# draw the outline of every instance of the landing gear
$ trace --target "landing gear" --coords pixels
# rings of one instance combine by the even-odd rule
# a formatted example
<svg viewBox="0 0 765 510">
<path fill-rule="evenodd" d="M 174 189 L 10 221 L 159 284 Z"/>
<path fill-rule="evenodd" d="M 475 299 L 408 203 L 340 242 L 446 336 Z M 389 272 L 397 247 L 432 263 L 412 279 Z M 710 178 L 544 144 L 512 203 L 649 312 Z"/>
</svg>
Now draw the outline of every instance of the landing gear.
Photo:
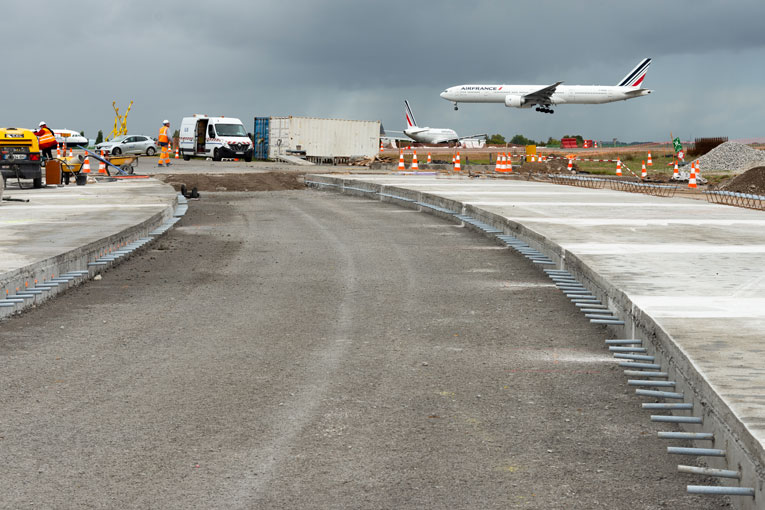
<svg viewBox="0 0 765 510">
<path fill-rule="evenodd" d="M 458 111 L 458 104 L 456 101 L 454 104 L 454 110 L 457 111 Z"/>
<path fill-rule="evenodd" d="M 553 114 L 554 112 L 553 110 L 549 108 L 549 105 L 545 105 L 536 108 L 536 111 L 540 112 L 545 113 Z"/>
</svg>

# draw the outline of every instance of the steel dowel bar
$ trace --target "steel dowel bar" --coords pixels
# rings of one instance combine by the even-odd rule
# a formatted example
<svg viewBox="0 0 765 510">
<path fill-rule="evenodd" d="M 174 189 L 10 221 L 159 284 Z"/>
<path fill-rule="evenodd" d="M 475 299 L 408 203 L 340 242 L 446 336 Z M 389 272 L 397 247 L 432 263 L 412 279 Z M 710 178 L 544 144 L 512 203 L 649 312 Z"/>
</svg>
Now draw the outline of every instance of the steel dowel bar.
<svg viewBox="0 0 765 510">
<path fill-rule="evenodd" d="M 641 344 L 643 340 L 635 339 L 608 339 L 604 341 L 606 342 L 604 343 L 614 345 L 621 344 Z"/>
<path fill-rule="evenodd" d="M 614 355 L 615 358 L 632 360 L 639 361 L 654 361 L 656 357 L 648 355 L 630 354 L 620 354 L 618 353 Z"/>
<path fill-rule="evenodd" d="M 614 325 L 623 325 L 626 323 L 622 320 L 618 320 L 620 319 L 615 320 L 601 319 L 590 319 L 590 322 L 595 324 Z"/>
<path fill-rule="evenodd" d="M 714 440 L 714 436 L 713 433 L 707 432 L 658 432 L 658 438 L 662 439 L 666 439 L 697 440 Z"/>
<path fill-rule="evenodd" d="M 0 308 L 5 307 L 15 307 L 16 305 L 16 303 L 12 302 L 5 302 L 4 300 L 0 300 Z"/>
<path fill-rule="evenodd" d="M 589 313 L 591 314 L 585 314 L 585 317 L 592 319 L 616 319 L 618 318 L 611 314 L 602 314 L 604 313 L 597 314 L 593 314 Z"/>
<path fill-rule="evenodd" d="M 576 303 L 575 306 L 582 308 L 586 307 L 589 308 L 597 308 L 601 310 L 606 310 L 608 306 L 601 304 L 597 304 L 584 302 L 582 303 Z"/>
<path fill-rule="evenodd" d="M 640 347 L 635 347 L 613 346 L 609 346 L 609 351 L 614 352 L 624 352 L 643 353 L 647 352 L 646 348 Z"/>
<path fill-rule="evenodd" d="M 621 362 L 617 365 L 624 368 L 639 368 L 653 370 L 661 370 L 661 366 L 658 364 L 643 363 L 635 362 Z"/>
<path fill-rule="evenodd" d="M 657 415 L 651 415 L 651 421 L 657 422 L 672 423 L 697 424 L 702 424 L 703 422 L 702 417 L 688 416 L 679 416 Z"/>
<path fill-rule="evenodd" d="M 647 377 L 655 377 L 664 378 L 668 377 L 668 373 L 659 371 L 647 371 L 629 370 L 625 370 L 624 373 L 626 376 Z"/>
<path fill-rule="evenodd" d="M 670 392 L 655 390 L 636 389 L 636 394 L 641 396 L 645 396 L 659 398 L 678 399 L 682 400 L 684 397 L 683 393 L 675 392 Z"/>
<path fill-rule="evenodd" d="M 580 311 L 584 313 L 598 313 L 611 312 L 608 310 L 604 307 L 605 308 L 581 308 Z"/>
<path fill-rule="evenodd" d="M 642 408 L 656 410 L 660 409 L 665 410 L 693 410 L 693 403 L 642 403 Z"/>
<path fill-rule="evenodd" d="M 701 448 L 691 447 L 677 447 L 669 446 L 667 449 L 667 454 L 687 455 L 706 456 L 723 457 L 726 455 L 726 451 L 721 449 Z"/>
<path fill-rule="evenodd" d="M 682 465 L 678 465 L 678 472 L 684 473 L 726 478 L 740 479 L 740 473 L 737 471 L 712 468 Z"/>
<path fill-rule="evenodd" d="M 676 382 L 672 381 L 668 381 L 646 380 L 636 380 L 632 379 L 628 381 L 628 385 L 635 386 L 665 387 L 674 387 Z"/>
<path fill-rule="evenodd" d="M 745 496 L 754 497 L 755 493 L 755 488 L 716 486 L 687 485 L 687 491 L 690 494 L 719 495 L 740 496 Z"/>
</svg>

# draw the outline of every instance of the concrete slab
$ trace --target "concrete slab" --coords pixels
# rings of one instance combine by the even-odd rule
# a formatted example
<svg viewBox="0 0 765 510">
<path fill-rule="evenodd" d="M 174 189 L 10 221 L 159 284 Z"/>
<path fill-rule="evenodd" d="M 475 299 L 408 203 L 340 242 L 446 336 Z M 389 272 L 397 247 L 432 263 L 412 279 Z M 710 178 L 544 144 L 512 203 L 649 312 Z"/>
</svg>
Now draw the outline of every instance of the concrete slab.
<svg viewBox="0 0 765 510">
<path fill-rule="evenodd" d="M 622 332 L 630 337 L 646 338 L 651 351 L 685 383 L 679 387 L 696 403 L 693 414 L 707 417 L 705 430 L 714 429 L 728 446 L 728 463 L 744 465 L 741 484 L 755 485 L 762 492 L 765 452 L 765 248 L 765 213 L 684 198 L 669 199 L 602 189 L 589 189 L 529 181 L 403 176 L 353 176 L 307 175 L 305 180 L 335 183 L 435 204 L 466 214 L 516 235 L 556 261 L 559 268 L 571 271 L 627 322 Z M 343 186 L 325 188 L 342 192 Z"/>
<path fill-rule="evenodd" d="M 0 202 L 0 292 L 4 295 L 32 287 L 44 287 L 49 283 L 55 283 L 61 274 L 84 270 L 87 276 L 88 264 L 102 255 L 115 252 L 129 243 L 140 239 L 172 217 L 177 200 L 177 194 L 172 187 L 153 179 L 135 179 L 112 182 L 100 182 L 83 186 L 48 187 L 40 189 L 6 188 L 5 196 L 29 201 L 25 202 Z M 34 300 L 27 300 L 29 304 L 45 299 L 62 290 L 73 280 L 65 278 L 63 285 L 57 285 L 55 291 L 35 296 Z M 22 309 L 20 304 L 14 308 L 1 307 L 0 318 Z"/>
</svg>

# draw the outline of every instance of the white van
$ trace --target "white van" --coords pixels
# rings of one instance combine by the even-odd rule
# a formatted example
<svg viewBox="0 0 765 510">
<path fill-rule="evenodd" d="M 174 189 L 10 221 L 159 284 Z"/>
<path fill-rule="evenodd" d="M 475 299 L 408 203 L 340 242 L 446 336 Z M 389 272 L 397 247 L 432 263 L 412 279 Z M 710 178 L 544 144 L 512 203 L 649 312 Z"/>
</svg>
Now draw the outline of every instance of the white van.
<svg viewBox="0 0 765 510">
<path fill-rule="evenodd" d="M 179 150 L 184 160 L 188 160 L 193 156 L 211 157 L 215 161 L 219 161 L 223 158 L 242 158 L 248 162 L 252 161 L 254 147 L 243 124 L 240 119 L 229 117 L 210 117 L 206 115 L 196 114 L 192 117 L 186 117 L 182 119 L 179 139 Z"/>
</svg>

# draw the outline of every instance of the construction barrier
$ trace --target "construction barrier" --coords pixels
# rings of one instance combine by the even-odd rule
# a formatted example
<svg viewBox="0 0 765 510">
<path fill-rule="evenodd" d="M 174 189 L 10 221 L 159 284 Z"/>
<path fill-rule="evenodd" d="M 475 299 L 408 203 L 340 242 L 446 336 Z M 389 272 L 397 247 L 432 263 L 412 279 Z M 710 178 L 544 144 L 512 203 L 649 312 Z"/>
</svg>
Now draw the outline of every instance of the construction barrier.
<svg viewBox="0 0 765 510">
<path fill-rule="evenodd" d="M 708 201 L 712 203 L 727 205 L 760 210 L 765 210 L 765 196 L 752 194 L 724 191 L 703 191 Z"/>
</svg>

